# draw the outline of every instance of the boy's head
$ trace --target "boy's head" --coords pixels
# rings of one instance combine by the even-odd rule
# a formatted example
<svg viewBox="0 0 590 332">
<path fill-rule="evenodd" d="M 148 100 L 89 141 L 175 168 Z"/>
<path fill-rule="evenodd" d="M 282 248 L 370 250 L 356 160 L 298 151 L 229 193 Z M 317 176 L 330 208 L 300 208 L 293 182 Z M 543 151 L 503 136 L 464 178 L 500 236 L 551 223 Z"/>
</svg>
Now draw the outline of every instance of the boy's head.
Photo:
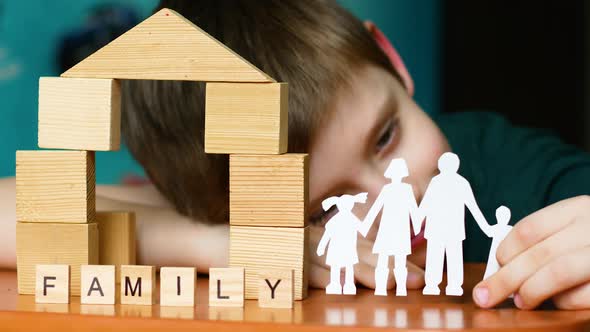
<svg viewBox="0 0 590 332">
<path fill-rule="evenodd" d="M 401 78 L 392 63 L 360 21 L 332 0 L 266 0 L 262 1 L 236 0 L 212 0 L 206 1 L 162 0 L 157 9 L 167 7 L 178 12 L 278 81 L 289 83 L 289 152 L 309 152 L 311 156 L 310 167 L 310 195 L 313 218 L 319 220 L 320 202 L 326 197 L 347 192 L 374 191 L 382 182 L 384 170 L 393 156 L 405 156 L 412 173 L 416 165 L 420 174 L 434 174 L 437 155 L 432 161 L 430 156 L 446 149 L 446 143 L 428 117 L 421 112 L 404 90 Z M 127 81 L 124 93 L 123 132 L 130 151 L 143 166 L 152 181 L 180 212 L 203 221 L 223 222 L 228 220 L 228 156 L 204 154 L 204 83 L 164 81 Z M 425 146 L 418 156 L 402 154 L 410 146 Z M 411 128 L 420 128 L 422 139 L 412 142 Z M 417 110 L 416 115 L 403 118 L 411 109 Z M 408 129 L 399 130 L 408 124 Z"/>
</svg>

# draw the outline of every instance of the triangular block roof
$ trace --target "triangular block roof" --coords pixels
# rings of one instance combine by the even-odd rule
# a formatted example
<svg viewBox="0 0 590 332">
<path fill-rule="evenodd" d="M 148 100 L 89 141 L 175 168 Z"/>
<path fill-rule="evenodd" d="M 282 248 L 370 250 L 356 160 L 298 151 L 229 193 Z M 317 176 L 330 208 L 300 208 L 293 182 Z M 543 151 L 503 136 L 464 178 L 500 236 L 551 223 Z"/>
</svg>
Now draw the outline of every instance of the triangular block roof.
<svg viewBox="0 0 590 332">
<path fill-rule="evenodd" d="M 203 81 L 214 82 L 274 82 L 276 81 L 201 29 L 171 9 L 162 9 L 147 19 L 79 63 L 60 76 L 64 77 L 169 80 Z"/>
</svg>

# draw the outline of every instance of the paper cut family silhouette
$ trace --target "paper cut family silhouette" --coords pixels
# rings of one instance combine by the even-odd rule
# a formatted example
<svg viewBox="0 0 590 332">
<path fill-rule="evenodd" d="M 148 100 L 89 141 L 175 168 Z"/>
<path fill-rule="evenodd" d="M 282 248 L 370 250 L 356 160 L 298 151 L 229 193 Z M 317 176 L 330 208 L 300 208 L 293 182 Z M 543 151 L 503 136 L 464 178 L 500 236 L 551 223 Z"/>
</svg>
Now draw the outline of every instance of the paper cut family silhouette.
<svg viewBox="0 0 590 332">
<path fill-rule="evenodd" d="M 447 262 L 447 280 L 446 295 L 459 296 L 463 294 L 463 260 L 462 243 L 465 238 L 465 207 L 467 207 L 482 231 L 489 237 L 493 238 L 484 279 L 497 271 L 499 267 L 496 257 L 496 249 L 512 227 L 508 225 L 510 218 L 510 210 L 503 205 L 496 210 L 497 225 L 490 226 L 479 209 L 469 182 L 457 173 L 461 162 L 456 154 L 448 152 L 442 155 L 438 162 L 439 174 L 432 179 L 419 206 L 416 201 L 411 185 L 402 181 L 410 174 L 405 160 L 400 158 L 393 159 L 383 175 L 392 181 L 383 188 L 362 222 L 352 211 L 355 203 L 366 203 L 367 193 L 330 197 L 322 202 L 323 209 L 327 210 L 335 204 L 339 211 L 325 224 L 325 230 L 317 249 L 317 256 L 323 256 L 327 247 L 326 263 L 330 268 L 330 282 L 326 289 L 326 294 L 356 294 L 353 266 L 358 263 L 357 244 L 357 231 L 365 238 L 381 210 L 382 214 L 372 252 L 378 255 L 375 271 L 375 295 L 386 296 L 389 273 L 389 257 L 394 256 L 394 267 L 393 271 L 396 282 L 396 296 L 407 296 L 406 283 L 407 275 L 406 258 L 411 252 L 411 229 L 417 235 L 421 232 L 424 219 L 424 237 L 427 241 L 424 295 L 439 295 L 445 257 Z M 342 288 L 340 273 L 345 268 L 345 282 Z"/>
</svg>

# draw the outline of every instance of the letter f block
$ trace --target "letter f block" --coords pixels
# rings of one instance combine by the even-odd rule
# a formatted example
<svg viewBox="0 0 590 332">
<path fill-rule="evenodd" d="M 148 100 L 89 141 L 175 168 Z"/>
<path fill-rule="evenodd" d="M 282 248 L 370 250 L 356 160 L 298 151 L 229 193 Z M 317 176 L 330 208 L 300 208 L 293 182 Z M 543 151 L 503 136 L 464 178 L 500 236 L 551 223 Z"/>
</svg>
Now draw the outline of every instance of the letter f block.
<svg viewBox="0 0 590 332">
<path fill-rule="evenodd" d="M 70 271 L 69 265 L 36 265 L 36 272 L 35 303 L 58 303 L 65 304 L 69 303 L 69 293 Z"/>
</svg>

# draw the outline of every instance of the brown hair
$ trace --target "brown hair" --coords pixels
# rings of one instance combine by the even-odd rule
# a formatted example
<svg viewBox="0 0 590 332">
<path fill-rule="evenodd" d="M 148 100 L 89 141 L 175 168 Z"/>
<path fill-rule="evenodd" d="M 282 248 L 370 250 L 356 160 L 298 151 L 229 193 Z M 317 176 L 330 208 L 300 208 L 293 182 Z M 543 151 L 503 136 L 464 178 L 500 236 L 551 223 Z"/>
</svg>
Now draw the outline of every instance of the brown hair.
<svg viewBox="0 0 590 332">
<path fill-rule="evenodd" d="M 376 65 L 390 72 L 399 79 L 389 61 L 359 20 L 333 0 L 210 0 L 204 1 L 162 0 L 157 9 L 169 8 L 178 12 L 278 81 L 289 83 L 289 152 L 306 152 L 323 113 L 327 110 L 337 89 L 351 80 L 354 69 L 367 64 Z M 224 155 L 204 154 L 204 83 L 173 81 L 126 81 L 123 98 L 123 135 L 130 152 L 144 168 L 153 183 L 180 213 L 204 222 L 220 223 L 228 221 L 228 157 Z"/>
</svg>

